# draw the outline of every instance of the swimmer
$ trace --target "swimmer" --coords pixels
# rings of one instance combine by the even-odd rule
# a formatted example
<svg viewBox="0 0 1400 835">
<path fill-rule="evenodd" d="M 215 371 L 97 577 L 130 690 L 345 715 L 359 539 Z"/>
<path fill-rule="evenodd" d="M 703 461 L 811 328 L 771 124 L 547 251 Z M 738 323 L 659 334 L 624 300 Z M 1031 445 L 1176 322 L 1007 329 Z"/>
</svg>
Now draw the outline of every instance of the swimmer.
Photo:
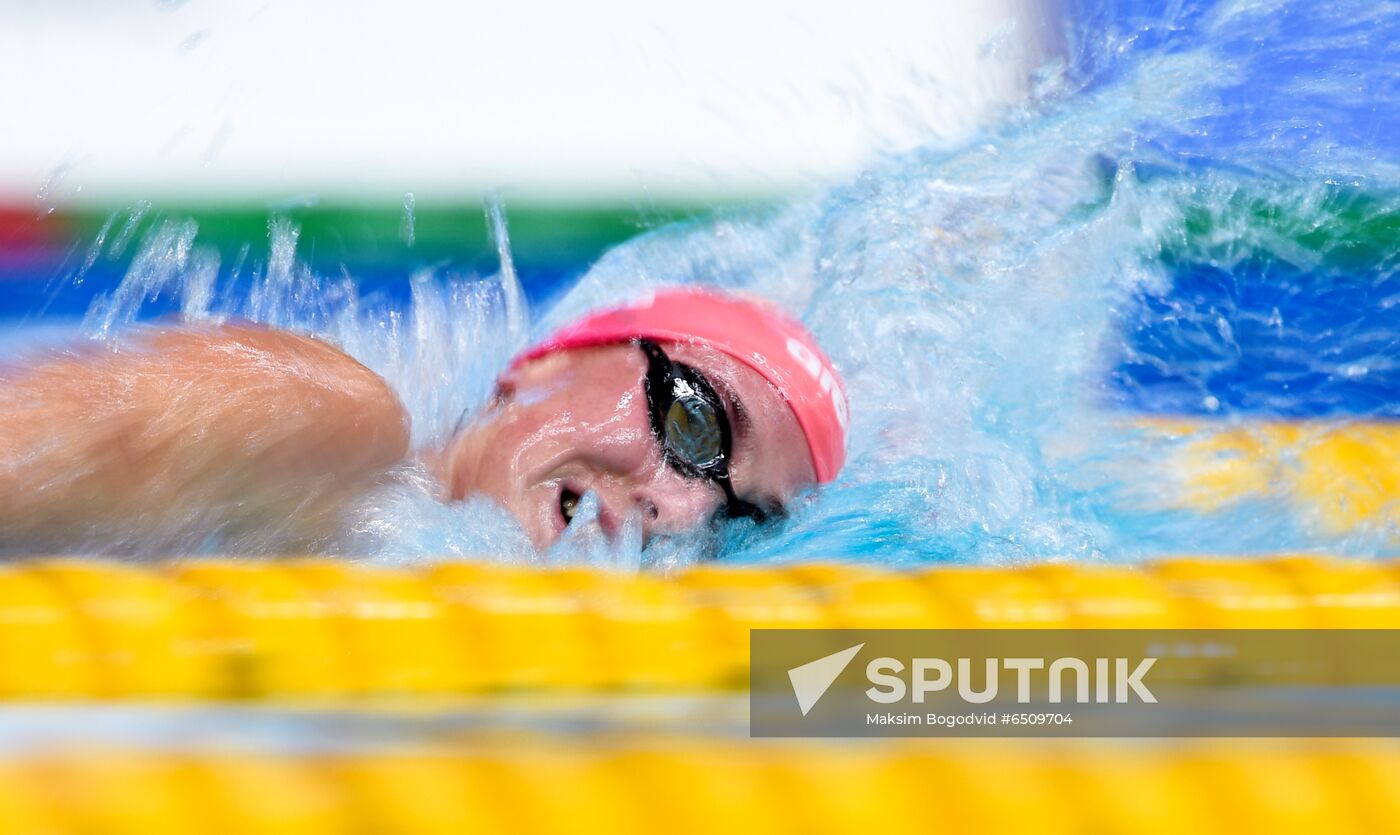
<svg viewBox="0 0 1400 835">
<path fill-rule="evenodd" d="M 152 330 L 118 351 L 91 350 L 30 362 L 0 373 L 0 549 L 91 545 L 146 550 L 187 545 L 196 531 L 225 548 L 252 542 L 311 548 L 332 536 L 347 505 L 411 458 L 407 415 L 388 383 L 338 349 L 320 340 L 255 326 Z M 639 518 L 644 537 L 684 532 L 720 516 L 763 520 L 779 513 L 802 489 L 834 479 L 843 464 L 847 408 L 841 381 L 808 332 L 767 304 L 704 289 L 661 290 L 635 302 L 586 316 L 517 357 L 499 379 L 492 401 L 440 448 L 416 452 L 449 501 L 482 494 L 509 510 L 538 549 L 550 546 L 570 524 L 582 495 L 596 494 L 603 532 L 614 536 L 629 516 Z"/>
</svg>

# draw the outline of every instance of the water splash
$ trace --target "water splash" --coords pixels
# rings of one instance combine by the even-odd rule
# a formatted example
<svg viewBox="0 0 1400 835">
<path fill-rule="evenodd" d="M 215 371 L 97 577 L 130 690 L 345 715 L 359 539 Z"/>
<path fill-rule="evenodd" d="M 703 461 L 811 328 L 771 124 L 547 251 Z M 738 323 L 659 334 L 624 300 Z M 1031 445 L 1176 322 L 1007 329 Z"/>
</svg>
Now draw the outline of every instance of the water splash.
<svg viewBox="0 0 1400 835">
<path fill-rule="evenodd" d="M 480 278 L 427 269 L 415 275 L 406 310 L 359 296 L 352 276 L 318 277 L 296 259 L 297 229 L 275 221 L 268 258 L 246 294 L 231 293 L 185 223 L 164 223 L 144 242 L 126 282 L 89 312 L 89 331 L 105 338 L 138 317 L 143 300 L 173 291 L 191 318 L 240 315 L 329 337 L 392 382 L 413 417 L 415 445 L 439 442 L 488 395 L 493 378 L 514 349 L 589 308 L 662 285 L 696 282 L 751 290 L 773 298 L 810 324 L 845 376 L 852 405 L 849 465 L 839 482 L 799 501 L 788 519 L 767 530 L 744 524 L 640 548 L 638 536 L 598 539 L 585 498 L 577 528 L 546 557 L 623 566 L 683 564 L 715 551 L 736 561 L 855 556 L 887 562 L 1133 559 L 1162 552 L 1301 550 L 1382 553 L 1396 548 L 1393 526 L 1336 530 L 1299 511 L 1283 491 L 1268 488 L 1205 513 L 1178 501 L 1189 486 L 1173 468 L 1198 440 L 1143 425 L 1143 414 L 1208 414 L 1228 430 L 1239 421 L 1337 412 L 1360 417 L 1393 417 L 1400 353 L 1391 311 L 1400 299 L 1393 240 L 1400 227 L 1400 64 L 1382 59 L 1400 31 L 1400 12 L 1388 5 L 1229 2 L 1156 4 L 1072 3 L 1063 57 L 1037 72 L 1034 98 L 961 148 L 931 148 L 880 161 L 856 181 L 778 208 L 664 228 L 613 250 L 531 327 L 515 273 L 500 201 L 486 211 L 501 263 L 498 275 Z M 423 473 L 408 472 L 359 508 L 349 550 L 396 560 L 487 553 L 536 558 L 500 509 L 483 502 L 444 506 Z"/>
<path fill-rule="evenodd" d="M 554 564 L 584 564 L 620 570 L 637 570 L 641 567 L 642 533 L 640 513 L 634 511 L 624 519 L 620 533 L 610 536 L 604 531 L 600 519 L 601 506 L 597 495 L 590 491 L 580 497 L 572 522 L 560 538 L 545 555 L 545 561 Z"/>
<path fill-rule="evenodd" d="M 665 230 L 610 253 L 549 317 L 546 327 L 643 286 L 692 281 L 746 287 L 779 299 L 811 325 L 846 377 L 852 403 L 851 459 L 844 477 L 769 537 L 729 536 L 724 551 L 732 559 L 764 560 L 859 555 L 888 562 L 1134 559 L 1147 554 L 1321 549 L 1380 554 L 1397 548 L 1393 522 L 1342 530 L 1320 523 L 1281 489 L 1268 489 L 1205 513 L 1187 508 L 1175 464 L 1194 440 L 1143 430 L 1122 408 L 1170 412 L 1159 389 L 1130 403 L 1117 367 L 1144 356 L 1126 337 L 1147 330 L 1166 345 L 1151 358 L 1192 383 L 1228 430 L 1232 414 L 1254 420 L 1291 415 L 1282 405 L 1300 403 L 1296 386 L 1262 408 L 1222 409 L 1221 356 L 1203 356 L 1197 321 L 1208 319 L 1225 356 L 1257 351 L 1255 369 L 1284 362 L 1283 350 L 1238 345 L 1231 322 L 1255 315 L 1239 294 L 1213 307 L 1182 298 L 1165 318 L 1147 302 L 1169 297 L 1189 260 L 1241 277 L 1250 262 L 1289 268 L 1259 281 L 1284 296 L 1309 292 L 1299 274 L 1356 252 L 1368 225 L 1392 228 L 1392 197 L 1358 206 L 1352 182 L 1380 192 L 1395 187 L 1394 150 L 1354 106 L 1309 94 L 1308 108 L 1333 111 L 1310 139 L 1281 117 L 1301 87 L 1316 91 L 1339 83 L 1337 55 L 1354 71 L 1357 28 L 1393 32 L 1398 14 L 1353 6 L 1340 13 L 1289 5 L 1290 25 L 1279 27 L 1272 4 L 1178 4 L 1154 15 L 1096 7 L 1083 17 L 1103 28 L 1075 27 L 1070 68 L 1047 70 L 1035 102 L 960 150 L 922 150 L 888 162 L 845 187 L 767 218 L 722 220 L 701 228 Z M 1381 252 L 1311 280 L 1363 283 L 1349 337 L 1307 358 L 1307 373 L 1331 381 L 1362 368 L 1394 367 L 1400 355 L 1392 322 L 1363 315 L 1396 294 L 1392 255 Z M 1400 99 L 1391 68 L 1365 64 L 1365 87 L 1384 87 L 1383 101 Z M 1363 417 L 1394 401 L 1394 386 L 1350 412 Z M 1289 36 L 1286 44 L 1258 40 L 1259 31 Z M 1264 321 L 1285 328 L 1276 309 Z M 1328 363 L 1326 350 L 1348 358 Z"/>
<path fill-rule="evenodd" d="M 528 539 L 505 510 L 485 499 L 475 498 L 459 503 L 445 503 L 436 498 L 440 488 L 432 476 L 420 466 L 410 465 L 403 468 L 394 480 L 356 506 L 350 515 L 348 535 L 328 550 L 347 555 L 371 555 L 376 561 L 391 564 L 410 564 L 439 559 L 472 559 L 524 563 L 535 561 L 538 556 Z"/>
<path fill-rule="evenodd" d="M 504 294 L 506 327 L 509 337 L 508 350 L 512 354 L 525 347 L 525 336 L 528 326 L 529 315 L 524 296 L 514 265 L 505 215 L 504 205 L 499 196 L 492 196 L 486 203 L 489 233 L 497 249 L 500 268 L 500 285 Z"/>
<path fill-rule="evenodd" d="M 415 198 L 413 193 L 409 192 L 404 195 L 404 208 L 400 228 L 400 238 L 407 247 L 413 247 L 416 240 Z"/>
<path fill-rule="evenodd" d="M 192 317 L 207 317 L 212 299 L 213 283 L 219 271 L 219 256 L 216 249 L 194 245 L 199 227 L 192 221 L 166 220 L 157 225 L 145 238 L 124 279 L 115 290 L 98 298 L 91 306 L 84 320 L 83 329 L 92 338 L 110 340 L 116 338 L 120 327 L 129 325 L 137 319 L 143 305 L 165 294 L 179 294 L 183 312 Z M 113 246 L 117 247 L 128 233 L 124 229 Z"/>
</svg>

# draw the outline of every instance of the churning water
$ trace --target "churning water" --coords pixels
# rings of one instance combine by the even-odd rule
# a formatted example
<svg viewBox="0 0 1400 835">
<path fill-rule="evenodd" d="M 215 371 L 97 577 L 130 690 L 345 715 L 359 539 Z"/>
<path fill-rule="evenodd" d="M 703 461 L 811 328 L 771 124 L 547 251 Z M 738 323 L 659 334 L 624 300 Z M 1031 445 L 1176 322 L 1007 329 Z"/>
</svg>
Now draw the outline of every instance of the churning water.
<svg viewBox="0 0 1400 835">
<path fill-rule="evenodd" d="M 413 416 L 416 444 L 438 443 L 489 391 L 494 376 L 515 349 L 588 308 L 656 286 L 696 281 L 750 290 L 774 298 L 810 325 L 846 377 L 853 419 L 848 467 L 839 481 L 809 496 L 773 531 L 742 524 L 640 553 L 634 531 L 611 543 L 597 536 L 587 507 L 548 560 L 672 564 L 714 553 L 733 561 L 843 557 L 884 561 L 1130 560 L 1167 552 L 1245 553 L 1293 549 L 1372 554 L 1395 550 L 1396 531 L 1383 523 L 1340 530 L 1321 524 L 1281 489 L 1264 489 L 1205 510 L 1181 503 L 1180 438 L 1142 428 L 1143 416 L 1184 415 L 1219 426 L 1281 418 L 1380 419 L 1400 417 L 1400 284 L 1395 277 L 1400 227 L 1400 6 L 1370 2 L 1286 3 L 1242 1 L 1135 12 L 1128 4 L 1080 4 L 1066 10 L 1065 55 L 1038 71 L 1033 98 L 960 147 L 927 148 L 880 161 L 857 180 L 771 211 L 663 228 L 612 250 L 550 310 L 528 312 L 511 271 L 504 224 L 493 216 L 504 268 L 494 279 L 458 278 L 429 271 L 415 276 L 407 307 L 360 298 L 351 277 L 315 275 L 297 258 L 297 229 L 274 223 L 266 261 L 225 264 L 200 247 L 193 224 L 165 223 L 145 242 L 124 284 L 91 309 L 86 326 L 98 338 L 119 332 L 155 291 L 179 292 L 187 316 L 236 315 L 328 336 L 392 382 Z M 447 506 L 431 498 L 422 473 L 409 471 L 355 511 L 346 541 L 327 547 L 396 561 L 445 554 L 508 554 L 537 559 L 501 512 L 481 503 Z"/>
</svg>

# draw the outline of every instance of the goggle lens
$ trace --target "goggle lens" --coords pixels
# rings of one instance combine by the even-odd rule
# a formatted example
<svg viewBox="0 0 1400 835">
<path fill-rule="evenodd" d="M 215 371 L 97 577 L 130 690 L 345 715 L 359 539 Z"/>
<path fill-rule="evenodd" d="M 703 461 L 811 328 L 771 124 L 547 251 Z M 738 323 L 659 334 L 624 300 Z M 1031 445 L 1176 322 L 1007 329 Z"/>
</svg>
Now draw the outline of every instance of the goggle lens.
<svg viewBox="0 0 1400 835">
<path fill-rule="evenodd" d="M 767 518 L 767 512 L 737 497 L 729 478 L 728 465 L 730 430 L 722 405 L 712 387 L 698 371 L 670 360 L 656 343 L 639 338 L 636 343 L 648 358 L 649 366 L 644 386 L 651 412 L 653 429 L 671 465 L 685 476 L 706 479 L 720 486 L 726 497 L 725 512 L 729 517 L 745 517 L 761 523 Z"/>
<path fill-rule="evenodd" d="M 713 405 L 697 397 L 690 396 L 675 399 L 668 409 L 665 422 L 665 439 L 672 452 L 685 463 L 698 470 L 713 468 L 723 455 L 721 427 Z"/>
</svg>

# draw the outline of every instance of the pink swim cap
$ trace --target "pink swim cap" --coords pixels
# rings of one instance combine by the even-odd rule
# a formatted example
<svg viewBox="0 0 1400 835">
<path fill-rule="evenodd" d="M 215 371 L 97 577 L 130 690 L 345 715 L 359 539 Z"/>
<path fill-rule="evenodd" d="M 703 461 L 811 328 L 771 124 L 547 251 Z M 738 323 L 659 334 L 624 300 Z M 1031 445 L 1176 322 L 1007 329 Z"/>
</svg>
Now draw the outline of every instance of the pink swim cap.
<svg viewBox="0 0 1400 835">
<path fill-rule="evenodd" d="M 513 365 L 556 351 L 614 343 L 636 338 L 702 344 L 723 352 L 753 368 L 774 386 L 789 405 L 805 435 L 818 483 L 833 481 L 844 463 L 848 409 L 843 384 L 831 363 L 805 328 L 770 304 L 701 288 L 677 288 L 656 291 L 625 305 L 592 314 L 569 325 L 515 359 Z"/>
</svg>

